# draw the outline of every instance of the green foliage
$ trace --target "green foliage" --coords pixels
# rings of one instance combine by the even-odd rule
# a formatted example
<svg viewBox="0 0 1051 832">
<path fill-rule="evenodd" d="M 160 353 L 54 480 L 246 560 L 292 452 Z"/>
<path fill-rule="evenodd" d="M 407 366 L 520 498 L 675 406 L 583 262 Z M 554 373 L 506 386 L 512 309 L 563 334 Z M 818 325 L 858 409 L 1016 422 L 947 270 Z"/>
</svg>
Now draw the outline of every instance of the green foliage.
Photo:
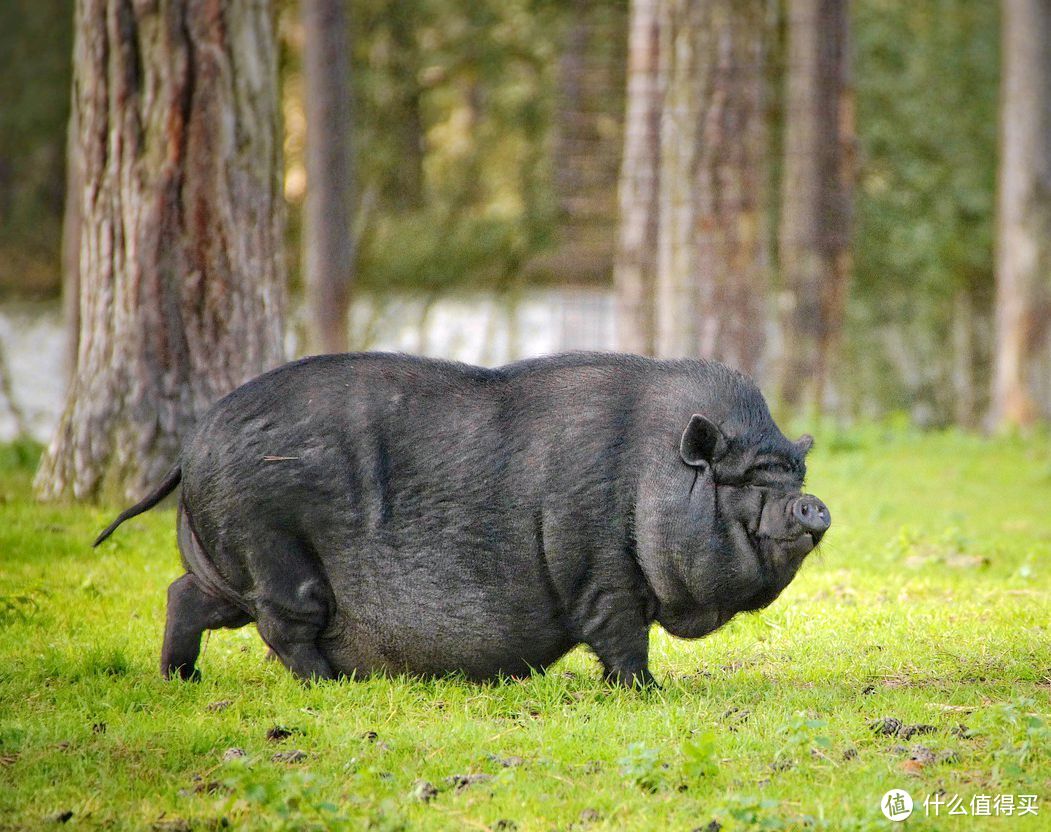
<svg viewBox="0 0 1051 832">
<path fill-rule="evenodd" d="M 964 298 L 980 327 L 988 326 L 993 294 L 993 253 L 999 61 L 999 4 L 977 0 L 943 0 L 920 4 L 905 0 L 860 0 L 852 5 L 857 113 L 858 167 L 853 281 L 849 305 L 846 366 L 871 367 L 870 373 L 846 377 L 858 399 L 877 397 L 884 408 L 906 400 L 927 410 L 927 421 L 946 422 L 952 417 L 952 389 L 946 351 L 954 316 L 965 314 L 953 299 Z M 989 369 L 989 341 L 977 338 L 972 360 L 977 390 L 985 390 Z M 881 337 L 885 326 L 895 327 L 889 337 L 904 344 L 900 354 L 888 349 Z"/>
<path fill-rule="evenodd" d="M 760 798 L 753 795 L 733 795 L 722 810 L 739 828 L 766 830 L 781 830 L 787 828 L 787 823 L 776 814 L 779 806 L 778 802 L 773 800 Z"/>
<path fill-rule="evenodd" d="M 832 743 L 828 736 L 818 732 L 827 728 L 827 722 L 821 719 L 813 718 L 802 712 L 796 712 L 789 721 L 778 730 L 780 745 L 775 756 L 780 759 L 793 760 L 800 754 L 816 747 L 825 748 L 830 748 Z"/>
<path fill-rule="evenodd" d="M 368 246 L 359 259 L 363 284 L 379 288 L 395 288 L 424 291 L 435 295 L 462 287 L 466 276 L 477 286 L 506 289 L 516 273 L 516 267 L 529 255 L 530 241 L 524 236 L 524 230 L 504 221 L 456 216 L 436 216 L 424 211 L 405 215 L 381 218 L 370 232 Z"/>
<path fill-rule="evenodd" d="M 1014 701 L 1000 703 L 983 711 L 978 722 L 977 731 L 983 733 L 992 741 L 994 764 L 992 772 L 992 779 L 1000 784 L 1025 783 L 1035 786 L 1041 781 L 1032 774 L 1051 763 L 1051 729 L 1048 725 L 1048 716 L 1039 710 L 1043 705 L 1031 697 L 1022 697 Z"/>
<path fill-rule="evenodd" d="M 683 742 L 681 752 L 683 760 L 682 769 L 686 778 L 692 780 L 715 776 L 718 772 L 717 738 L 713 731 L 704 731 L 696 734 Z"/>
<path fill-rule="evenodd" d="M 464 3 L 459 0 L 429 0 L 425 4 L 396 0 L 365 0 L 352 8 L 352 81 L 354 88 L 354 146 L 360 217 L 357 284 L 364 289 L 417 289 L 429 292 L 462 287 L 503 289 L 521 280 L 525 262 L 553 240 L 556 207 L 550 158 L 557 92 L 558 55 L 573 11 L 555 4 L 522 0 Z M 296 55 L 286 52 L 286 73 L 294 80 L 299 71 Z M 624 26 L 625 8 L 615 3 L 614 31 Z M 594 37 L 591 57 L 598 57 L 609 38 Z M 612 12 L 596 8 L 587 12 L 593 20 L 606 19 Z M 289 167 L 298 165 L 295 144 L 289 148 Z"/>
<path fill-rule="evenodd" d="M 355 827 L 350 819 L 340 813 L 338 806 L 325 798 L 325 787 L 330 785 L 326 780 L 306 772 L 293 770 L 276 774 L 271 771 L 261 771 L 241 758 L 226 764 L 222 783 L 231 793 L 220 805 L 224 814 L 231 814 L 238 810 L 247 811 L 263 820 L 266 828 L 274 832 L 351 829 Z"/>
<path fill-rule="evenodd" d="M 73 4 L 67 0 L 6 0 L 0 4 L 0 114 L 0 293 L 54 293 L 57 289 L 64 187 L 66 128 L 70 104 Z"/>
<path fill-rule="evenodd" d="M 130 671 L 131 665 L 127 656 L 121 648 L 112 645 L 97 646 L 89 650 L 85 658 L 85 670 L 89 675 L 102 676 L 124 676 Z"/>
<path fill-rule="evenodd" d="M 16 620 L 23 622 L 27 621 L 39 609 L 39 605 L 34 595 L 25 593 L 20 594 L 0 595 L 0 625 Z"/>
<path fill-rule="evenodd" d="M 0 444 L 0 476 L 17 473 L 25 473 L 34 471 L 39 463 L 43 448 L 39 443 L 31 439 L 24 437 L 9 443 Z"/>
<path fill-rule="evenodd" d="M 894 0 L 864 0 L 853 5 L 861 169 L 856 266 L 858 289 L 883 292 L 882 299 L 905 304 L 910 296 L 934 305 L 946 303 L 959 284 L 986 284 L 991 274 L 992 222 L 995 167 L 998 60 L 998 10 L 996 4 L 962 0 L 920 4 Z M 884 305 L 873 312 L 885 319 L 901 310 Z"/>
<path fill-rule="evenodd" d="M 629 780 L 643 790 L 650 792 L 656 792 L 664 779 L 664 769 L 666 765 L 661 763 L 659 749 L 648 746 L 641 742 L 630 745 L 625 754 L 619 761 L 620 771 Z"/>
</svg>

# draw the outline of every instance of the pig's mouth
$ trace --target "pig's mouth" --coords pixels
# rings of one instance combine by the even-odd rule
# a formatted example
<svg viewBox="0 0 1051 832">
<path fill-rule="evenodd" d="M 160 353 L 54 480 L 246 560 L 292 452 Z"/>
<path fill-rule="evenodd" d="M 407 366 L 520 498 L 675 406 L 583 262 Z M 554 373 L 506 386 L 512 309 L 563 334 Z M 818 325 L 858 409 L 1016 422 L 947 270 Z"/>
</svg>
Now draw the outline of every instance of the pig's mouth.
<svg viewBox="0 0 1051 832">
<path fill-rule="evenodd" d="M 754 551 L 758 553 L 768 553 L 772 550 L 796 565 L 816 548 L 823 537 L 823 533 L 819 532 L 805 531 L 795 534 L 779 536 L 761 533 L 758 529 L 753 529 L 744 524 L 745 532 Z"/>
<path fill-rule="evenodd" d="M 810 554 L 817 546 L 823 535 L 815 532 L 803 532 L 802 534 L 792 537 L 784 539 L 776 539 L 775 544 L 788 554 L 791 558 L 800 560 Z"/>
<path fill-rule="evenodd" d="M 811 545 L 811 550 L 816 549 L 824 538 L 826 532 L 820 531 L 809 531 L 804 533 L 805 537 L 809 538 Z"/>
</svg>

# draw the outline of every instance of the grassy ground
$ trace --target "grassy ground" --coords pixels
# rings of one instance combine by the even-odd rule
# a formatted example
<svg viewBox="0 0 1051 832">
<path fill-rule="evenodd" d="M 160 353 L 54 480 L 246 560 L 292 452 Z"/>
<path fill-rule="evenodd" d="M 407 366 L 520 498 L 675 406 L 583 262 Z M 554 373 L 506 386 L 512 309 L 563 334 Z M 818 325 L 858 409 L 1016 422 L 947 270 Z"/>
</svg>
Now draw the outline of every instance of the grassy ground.
<svg viewBox="0 0 1051 832">
<path fill-rule="evenodd" d="M 156 674 L 166 586 L 179 572 L 170 509 L 132 520 L 99 552 L 88 545 L 112 511 L 35 505 L 27 496 L 33 453 L 17 446 L 0 450 L 0 828 L 35 828 L 47 819 L 85 828 L 315 828 L 565 830 L 767 828 L 885 829 L 879 798 L 893 786 L 907 789 L 917 803 L 909 828 L 1051 830 L 1051 444 L 1045 439 L 988 441 L 952 434 L 923 436 L 875 429 L 831 437 L 812 455 L 810 485 L 832 508 L 834 528 L 793 585 L 766 612 L 740 617 L 705 640 L 682 642 L 654 629 L 651 664 L 664 689 L 646 694 L 608 689 L 588 652 L 576 650 L 545 677 L 494 685 L 398 679 L 301 687 L 277 664 L 267 662 L 254 630 L 213 633 L 203 658 L 201 684 L 164 684 Z M 948 817 L 954 794 L 969 812 L 974 795 L 1014 795 L 1014 816 Z M 1020 795 L 1037 795 L 1038 815 L 1019 816 Z M 923 799 L 941 793 L 939 818 L 924 818 Z"/>
</svg>

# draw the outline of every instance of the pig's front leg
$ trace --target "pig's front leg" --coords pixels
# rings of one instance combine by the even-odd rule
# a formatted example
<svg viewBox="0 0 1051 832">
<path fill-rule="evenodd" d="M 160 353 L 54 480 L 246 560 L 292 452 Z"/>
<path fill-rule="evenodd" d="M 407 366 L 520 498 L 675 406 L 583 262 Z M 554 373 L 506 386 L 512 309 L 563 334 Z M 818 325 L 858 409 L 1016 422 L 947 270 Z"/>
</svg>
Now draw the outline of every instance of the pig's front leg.
<svg viewBox="0 0 1051 832">
<path fill-rule="evenodd" d="M 580 514 L 565 500 L 550 499 L 545 506 L 539 536 L 540 554 L 547 566 L 553 601 L 559 608 L 574 642 L 586 644 L 601 660 L 607 681 L 629 687 L 657 686 L 648 668 L 649 633 L 655 601 L 633 556 L 620 545 L 616 536 L 601 531 L 603 524 L 599 519 Z M 605 545 L 596 546 L 597 539 L 606 541 Z"/>
<path fill-rule="evenodd" d="M 659 687 L 648 667 L 649 623 L 641 610 L 636 608 L 632 599 L 606 596 L 582 622 L 582 641 L 593 650 L 602 663 L 606 678 L 610 683 L 628 687 Z"/>
</svg>

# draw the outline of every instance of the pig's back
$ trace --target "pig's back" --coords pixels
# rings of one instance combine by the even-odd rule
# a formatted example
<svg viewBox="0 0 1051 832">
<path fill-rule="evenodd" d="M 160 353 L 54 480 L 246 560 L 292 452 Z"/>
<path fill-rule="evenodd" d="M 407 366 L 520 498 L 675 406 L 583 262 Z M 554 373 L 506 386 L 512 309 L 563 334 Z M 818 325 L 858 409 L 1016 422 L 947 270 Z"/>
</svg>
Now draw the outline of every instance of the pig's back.
<svg viewBox="0 0 1051 832">
<path fill-rule="evenodd" d="M 320 534 L 339 515 L 334 527 L 389 538 L 409 530 L 427 537 L 456 532 L 473 539 L 509 512 L 529 508 L 529 502 L 585 479 L 622 479 L 633 471 L 639 436 L 653 433 L 646 422 L 653 407 L 639 408 L 647 397 L 643 359 L 618 356 L 568 356 L 524 362 L 493 370 L 407 356 L 367 353 L 314 357 L 283 366 L 251 381 L 218 402 L 201 420 L 183 455 L 183 500 L 198 511 L 216 513 L 251 505 L 273 520 Z"/>
</svg>

